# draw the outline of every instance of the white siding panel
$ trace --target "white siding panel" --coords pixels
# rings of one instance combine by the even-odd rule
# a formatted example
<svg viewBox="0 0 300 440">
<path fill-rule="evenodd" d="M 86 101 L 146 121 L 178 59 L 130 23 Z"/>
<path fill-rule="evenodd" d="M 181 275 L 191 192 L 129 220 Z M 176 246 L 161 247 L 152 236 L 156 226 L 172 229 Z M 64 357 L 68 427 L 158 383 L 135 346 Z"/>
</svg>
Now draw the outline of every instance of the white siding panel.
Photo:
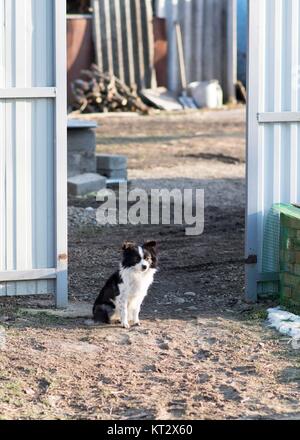
<svg viewBox="0 0 300 440">
<path fill-rule="evenodd" d="M 292 35 L 289 43 L 291 46 L 290 67 L 289 72 L 290 78 L 286 80 L 291 80 L 291 92 L 290 94 L 291 108 L 293 112 L 297 112 L 299 108 L 299 95 L 298 91 L 299 87 L 299 57 L 300 43 L 299 45 L 300 32 L 298 24 L 300 21 L 300 5 L 298 0 L 289 0 L 289 5 L 291 16 L 292 29 L 296 33 Z M 300 196 L 300 192 L 298 191 L 299 181 L 298 172 L 299 166 L 298 162 L 299 158 L 299 143 L 298 124 L 291 124 L 291 137 L 290 141 L 291 147 L 291 158 L 290 156 L 291 164 L 290 181 L 291 195 L 291 199 L 298 200 Z"/>
<path fill-rule="evenodd" d="M 6 125 L 2 141 L 6 148 L 1 148 L 1 154 L 3 158 L 1 162 L 1 177 L 0 184 L 2 212 L 6 212 L 6 217 L 1 215 L 0 232 L 7 239 L 1 242 L 0 267 L 1 271 L 17 270 L 22 271 L 33 269 L 50 268 L 55 267 L 54 180 L 54 101 L 49 99 L 39 99 L 35 100 L 17 100 L 16 102 L 8 100 L 1 104 L 0 110 L 1 120 L 5 120 Z M 53 281 L 7 283 L 8 295 L 14 295 L 40 293 L 46 293 L 53 289 Z"/>
<path fill-rule="evenodd" d="M 32 209 L 34 213 L 32 228 L 35 233 L 33 241 L 34 253 L 33 264 L 33 268 L 48 268 L 55 267 L 55 244 L 54 215 L 54 137 L 53 133 L 54 119 L 53 102 L 50 100 L 40 100 L 36 102 L 35 115 L 37 122 L 34 135 L 35 139 L 33 150 L 33 155 L 35 164 L 32 178 L 32 182 L 34 193 L 32 205 Z M 47 292 L 53 288 L 53 281 L 38 281 L 38 291 L 42 293 Z"/>
<path fill-rule="evenodd" d="M 16 102 L 7 102 L 4 104 L 5 110 L 4 118 L 5 124 L 5 138 L 6 160 L 5 172 L 6 176 L 6 193 L 5 191 L 6 207 L 5 211 L 6 215 L 6 270 L 16 270 L 16 247 L 15 249 L 16 241 L 16 211 L 15 207 L 16 203 L 16 196 L 15 198 L 16 189 L 15 182 L 16 184 L 15 167 L 16 160 L 15 147 L 16 131 L 15 127 L 16 111 Z M 15 283 L 7 283 L 7 295 L 15 295 L 16 291 L 16 287 Z"/>
<path fill-rule="evenodd" d="M 66 33 L 65 0 L 0 0 L 0 105 L 0 280 L 0 296 L 43 294 L 56 294 L 60 299 L 60 305 L 65 305 L 67 296 L 66 239 L 66 114 L 65 41 Z M 58 254 L 64 258 L 64 272 L 57 289 L 57 272 L 63 272 L 58 262 Z"/>
<path fill-rule="evenodd" d="M 6 266 L 6 218 L 5 213 L 6 197 L 5 190 L 6 186 L 5 181 L 6 176 L 5 171 L 6 155 L 6 151 L 4 147 L 5 143 L 4 117 L 5 111 L 4 103 L 0 101 L 0 271 L 5 270 Z M 5 14 L 4 1 L 0 0 L 0 5 L 0 87 L 2 87 L 5 82 L 5 43 L 4 32 Z M 5 283 L 0 283 L 0 296 L 6 295 L 7 292 Z"/>
<path fill-rule="evenodd" d="M 1 87 L 18 87 L 23 88 L 52 86 L 54 83 L 53 43 L 54 39 L 53 26 L 53 0 L 10 0 L 5 3 L 6 15 L 6 31 L 3 36 L 6 47 L 5 70 L 5 80 Z M 0 1 L 4 5 L 4 0 Z"/>
<path fill-rule="evenodd" d="M 6 151 L 4 147 L 5 143 L 5 133 L 3 125 L 4 117 L 4 110 L 5 112 L 4 104 L 0 102 L 0 271 L 6 270 L 6 219 L 5 215 L 6 197 L 6 182 L 5 184 L 6 176 L 5 168 L 6 158 Z M 0 282 L 0 296 L 6 295 L 6 284 Z"/>
<path fill-rule="evenodd" d="M 246 257 L 250 255 L 257 255 L 257 264 L 249 264 L 246 271 L 246 293 L 249 299 L 257 299 L 257 282 L 262 271 L 262 250 L 265 220 L 267 214 L 274 203 L 300 203 L 300 149 L 299 123 L 290 121 L 282 122 L 272 122 L 272 114 L 286 112 L 300 112 L 300 75 L 299 64 L 300 56 L 299 31 L 300 17 L 300 0 L 249 0 L 249 24 L 248 95 L 248 137 L 247 160 L 247 179 L 248 183 L 247 218 Z M 270 113 L 271 123 L 258 122 L 257 113 Z"/>
<path fill-rule="evenodd" d="M 2 0 L 0 2 L 0 87 L 4 87 L 3 86 L 5 82 L 5 14 L 4 1 Z"/>
</svg>

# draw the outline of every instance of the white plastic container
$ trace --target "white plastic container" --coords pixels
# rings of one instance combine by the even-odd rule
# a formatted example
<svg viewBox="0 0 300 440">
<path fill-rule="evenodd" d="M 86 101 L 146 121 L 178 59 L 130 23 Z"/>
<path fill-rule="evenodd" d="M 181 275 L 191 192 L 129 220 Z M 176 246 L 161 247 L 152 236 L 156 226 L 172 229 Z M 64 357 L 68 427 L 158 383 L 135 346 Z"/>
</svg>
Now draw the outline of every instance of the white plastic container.
<svg viewBox="0 0 300 440">
<path fill-rule="evenodd" d="M 197 106 L 200 108 L 207 107 L 205 108 L 216 109 L 223 107 L 223 92 L 218 80 L 212 80 L 210 81 L 194 82 L 190 83 L 188 87 L 188 91 L 189 95 L 193 98 Z"/>
</svg>

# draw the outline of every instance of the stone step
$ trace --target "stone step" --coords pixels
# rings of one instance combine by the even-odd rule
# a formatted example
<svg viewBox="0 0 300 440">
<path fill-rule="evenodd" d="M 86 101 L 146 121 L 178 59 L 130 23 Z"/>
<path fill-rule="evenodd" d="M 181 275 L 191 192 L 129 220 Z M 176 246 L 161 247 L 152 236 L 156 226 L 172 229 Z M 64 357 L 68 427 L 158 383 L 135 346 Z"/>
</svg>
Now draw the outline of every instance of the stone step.
<svg viewBox="0 0 300 440">
<path fill-rule="evenodd" d="M 102 175 L 110 179 L 123 179 L 127 180 L 127 169 L 116 170 L 102 169 L 97 169 L 97 172 Z"/>
<path fill-rule="evenodd" d="M 127 168 L 127 157 L 123 155 L 103 154 L 97 153 L 96 155 L 97 165 L 97 171 L 99 172 L 98 170 L 126 170 Z"/>
<path fill-rule="evenodd" d="M 106 188 L 106 177 L 95 173 L 85 173 L 68 178 L 68 193 L 73 196 L 83 196 L 89 193 L 98 191 L 101 189 Z"/>
</svg>

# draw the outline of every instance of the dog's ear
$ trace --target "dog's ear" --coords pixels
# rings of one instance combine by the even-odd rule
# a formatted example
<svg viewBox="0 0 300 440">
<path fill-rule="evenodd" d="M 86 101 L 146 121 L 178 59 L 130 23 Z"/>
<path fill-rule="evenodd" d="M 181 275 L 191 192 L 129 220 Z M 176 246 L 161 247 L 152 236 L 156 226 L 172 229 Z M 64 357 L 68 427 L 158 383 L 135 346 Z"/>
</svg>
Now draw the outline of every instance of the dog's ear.
<svg viewBox="0 0 300 440">
<path fill-rule="evenodd" d="M 128 241 L 124 241 L 122 246 L 122 250 L 124 251 L 128 249 L 131 249 L 135 247 L 135 243 L 133 242 Z"/>
<path fill-rule="evenodd" d="M 145 248 L 149 248 L 147 249 L 151 248 L 154 249 L 152 248 L 156 248 L 157 244 L 157 242 L 155 241 L 148 241 L 146 242 L 145 242 L 143 246 Z"/>
</svg>

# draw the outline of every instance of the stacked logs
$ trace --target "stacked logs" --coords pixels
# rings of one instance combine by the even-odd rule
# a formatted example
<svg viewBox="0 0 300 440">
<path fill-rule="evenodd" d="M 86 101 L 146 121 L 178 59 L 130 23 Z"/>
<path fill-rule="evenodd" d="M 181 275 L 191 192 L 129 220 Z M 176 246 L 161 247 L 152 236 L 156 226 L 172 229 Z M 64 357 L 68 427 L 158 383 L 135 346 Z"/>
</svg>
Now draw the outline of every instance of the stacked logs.
<svg viewBox="0 0 300 440">
<path fill-rule="evenodd" d="M 82 113 L 113 112 L 131 111 L 133 112 L 148 113 L 149 108 L 145 105 L 137 94 L 136 90 L 130 88 L 113 75 L 109 73 L 104 73 L 99 70 L 98 66 L 93 64 L 89 70 L 82 70 L 79 78 L 72 83 L 73 103 L 74 110 L 78 110 Z"/>
</svg>

